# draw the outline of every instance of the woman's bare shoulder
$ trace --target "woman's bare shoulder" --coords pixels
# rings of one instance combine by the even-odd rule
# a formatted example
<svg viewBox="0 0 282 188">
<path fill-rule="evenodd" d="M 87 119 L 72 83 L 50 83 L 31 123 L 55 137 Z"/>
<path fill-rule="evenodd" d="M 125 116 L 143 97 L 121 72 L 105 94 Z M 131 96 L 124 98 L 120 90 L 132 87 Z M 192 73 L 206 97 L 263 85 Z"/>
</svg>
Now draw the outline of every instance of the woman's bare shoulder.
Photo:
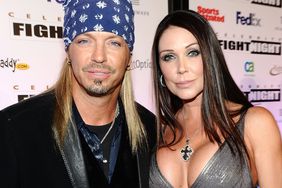
<svg viewBox="0 0 282 188">
<path fill-rule="evenodd" d="M 249 108 L 246 115 L 245 120 L 246 125 L 253 127 L 254 126 L 258 128 L 259 125 L 261 128 L 267 128 L 272 125 L 273 126 L 277 126 L 276 120 L 275 120 L 273 115 L 269 110 L 264 107 L 260 106 L 254 106 L 250 108 Z"/>
<path fill-rule="evenodd" d="M 281 139 L 280 131 L 277 123 L 272 113 L 267 109 L 263 107 L 259 106 L 255 106 L 250 108 L 249 108 L 245 117 L 245 134 L 250 141 L 255 145 L 256 145 L 261 142 L 265 142 L 265 138 L 269 141 L 273 141 L 274 143 L 278 143 Z"/>
</svg>

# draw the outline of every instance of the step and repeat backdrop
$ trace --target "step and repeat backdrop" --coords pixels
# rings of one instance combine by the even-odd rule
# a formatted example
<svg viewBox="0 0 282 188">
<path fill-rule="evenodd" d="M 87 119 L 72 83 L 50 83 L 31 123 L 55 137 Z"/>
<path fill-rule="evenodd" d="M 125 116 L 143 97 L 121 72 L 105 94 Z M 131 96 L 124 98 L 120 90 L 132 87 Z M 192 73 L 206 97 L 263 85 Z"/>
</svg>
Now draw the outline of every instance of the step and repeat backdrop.
<svg viewBox="0 0 282 188">
<path fill-rule="evenodd" d="M 35 95 L 51 87 L 57 79 L 61 67 L 65 57 L 64 47 L 62 39 L 63 25 L 63 13 L 62 4 L 64 0 L 0 0 L 0 18 L 1 32 L 0 39 L 1 43 L 0 48 L 0 109 Z M 151 75 L 151 69 L 150 54 L 153 37 L 156 27 L 159 22 L 168 12 L 168 3 L 161 0 L 132 0 L 135 13 L 136 40 L 131 68 L 134 84 L 134 89 L 136 100 L 152 111 L 154 111 Z"/>
<path fill-rule="evenodd" d="M 214 0 L 210 1 L 204 0 L 189 0 L 189 8 L 196 11 L 207 18 L 216 32 L 227 61 L 231 73 L 238 85 L 248 98 L 254 105 L 264 106 L 272 112 L 276 119 L 282 132 L 282 103 L 281 99 L 282 77 L 282 57 L 281 53 L 282 33 L 282 0 Z"/>
<path fill-rule="evenodd" d="M 63 50 L 64 48 L 62 38 L 63 11 L 59 1 L 37 0 L 0 0 L 0 21 L 1 29 L 0 42 L 1 40 L 0 51 L 0 109 L 17 102 L 25 99 L 41 92 L 49 88 L 56 80 L 65 55 Z"/>
<path fill-rule="evenodd" d="M 204 0 L 189 0 L 189 8 L 198 12 L 207 18 L 216 31 L 232 75 L 239 86 L 253 104 L 264 106 L 272 112 L 282 131 L 282 103 L 281 99 L 282 77 L 282 57 L 281 53 L 282 33 L 282 9 L 281 0 L 214 0 L 210 1 Z M 0 39 L 1 43 L 0 48 L 0 109 L 35 95 L 51 87 L 56 81 L 65 56 L 62 34 L 63 16 L 62 4 L 64 0 L 0 0 L 0 18 L 1 32 Z M 136 100 L 154 112 L 153 92 L 152 88 L 150 51 L 155 30 L 158 23 L 168 12 L 168 2 L 163 0 L 132 0 L 135 12 L 136 33 L 136 40 L 131 67 L 131 72 L 133 77 L 134 89 Z"/>
</svg>

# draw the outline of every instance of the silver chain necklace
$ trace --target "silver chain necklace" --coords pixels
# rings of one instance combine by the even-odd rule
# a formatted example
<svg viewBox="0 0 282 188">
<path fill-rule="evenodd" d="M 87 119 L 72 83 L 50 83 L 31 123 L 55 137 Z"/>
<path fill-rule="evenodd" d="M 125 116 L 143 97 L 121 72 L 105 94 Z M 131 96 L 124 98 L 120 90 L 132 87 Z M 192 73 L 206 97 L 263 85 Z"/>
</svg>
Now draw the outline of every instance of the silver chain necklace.
<svg viewBox="0 0 282 188">
<path fill-rule="evenodd" d="M 116 108 L 115 112 L 115 116 L 111 124 L 111 125 L 107 131 L 102 139 L 101 138 L 100 144 L 102 144 L 110 132 L 113 127 L 114 124 L 117 116 L 119 115 L 119 107 L 118 102 Z"/>
<path fill-rule="evenodd" d="M 194 151 L 193 152 L 193 148 L 189 145 L 190 140 L 198 133 L 201 127 L 199 127 L 192 135 L 190 138 L 187 136 L 186 135 L 186 140 L 185 145 L 181 148 L 180 153 L 184 161 L 188 161 L 191 157 Z M 184 122 L 184 109 L 182 112 L 183 124 Z M 187 135 L 187 130 L 186 133 Z"/>
</svg>

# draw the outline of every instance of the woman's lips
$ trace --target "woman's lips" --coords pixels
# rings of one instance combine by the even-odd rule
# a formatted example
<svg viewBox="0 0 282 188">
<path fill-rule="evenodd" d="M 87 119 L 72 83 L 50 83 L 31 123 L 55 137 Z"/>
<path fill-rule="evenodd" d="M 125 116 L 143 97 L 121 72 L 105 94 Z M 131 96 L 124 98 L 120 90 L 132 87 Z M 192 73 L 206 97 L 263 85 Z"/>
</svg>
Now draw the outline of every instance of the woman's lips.
<svg viewBox="0 0 282 188">
<path fill-rule="evenodd" d="M 190 87 L 193 83 L 193 80 L 188 80 L 184 81 L 176 82 L 177 87 L 182 88 L 186 88 Z"/>
</svg>

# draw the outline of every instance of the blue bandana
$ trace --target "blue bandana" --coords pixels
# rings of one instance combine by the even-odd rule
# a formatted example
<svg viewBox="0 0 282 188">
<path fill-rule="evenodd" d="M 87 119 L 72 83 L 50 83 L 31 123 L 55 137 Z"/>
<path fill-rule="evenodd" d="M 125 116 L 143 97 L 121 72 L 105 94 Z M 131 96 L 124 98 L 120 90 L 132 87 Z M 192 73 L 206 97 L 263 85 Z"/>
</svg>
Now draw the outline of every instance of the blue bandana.
<svg viewBox="0 0 282 188">
<path fill-rule="evenodd" d="M 110 32 L 120 36 L 125 40 L 129 48 L 132 52 L 135 39 L 134 34 L 134 21 L 133 23 L 134 14 L 131 2 L 131 0 L 66 0 L 63 4 L 64 9 L 65 13 L 64 20 L 64 37 L 65 49 L 67 49 L 70 44 L 77 35 L 88 32 L 92 31 L 103 32 Z"/>
</svg>

